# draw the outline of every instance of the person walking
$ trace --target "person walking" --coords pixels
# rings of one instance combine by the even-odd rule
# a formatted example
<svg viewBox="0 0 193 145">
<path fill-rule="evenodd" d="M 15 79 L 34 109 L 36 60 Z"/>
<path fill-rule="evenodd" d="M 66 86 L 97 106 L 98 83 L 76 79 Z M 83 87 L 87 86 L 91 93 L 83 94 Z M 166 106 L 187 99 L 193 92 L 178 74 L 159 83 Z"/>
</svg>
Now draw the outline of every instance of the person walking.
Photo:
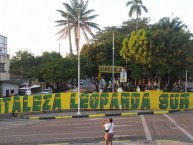
<svg viewBox="0 0 193 145">
<path fill-rule="evenodd" d="M 113 119 L 111 118 L 110 118 L 105 122 L 106 121 L 102 120 L 102 127 L 106 128 L 105 129 L 104 140 L 105 138 L 105 145 L 109 145 L 108 144 L 109 141 L 110 145 L 112 145 L 112 142 L 114 135 L 113 131 L 114 127 Z"/>
</svg>

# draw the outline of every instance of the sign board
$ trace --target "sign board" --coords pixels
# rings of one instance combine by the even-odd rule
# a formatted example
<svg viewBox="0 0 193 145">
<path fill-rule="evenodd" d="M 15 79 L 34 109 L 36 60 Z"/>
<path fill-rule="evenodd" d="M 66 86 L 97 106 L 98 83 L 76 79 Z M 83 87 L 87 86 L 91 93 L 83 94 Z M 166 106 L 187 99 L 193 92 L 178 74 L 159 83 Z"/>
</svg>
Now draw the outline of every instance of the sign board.
<svg viewBox="0 0 193 145">
<path fill-rule="evenodd" d="M 99 65 L 99 72 L 106 73 L 112 73 L 113 71 L 113 66 L 111 66 Z M 114 73 L 120 73 L 124 67 L 120 66 L 114 66 Z"/>
<path fill-rule="evenodd" d="M 120 81 L 121 83 L 126 82 L 127 82 L 127 71 L 124 70 L 126 69 L 122 69 L 122 71 L 120 73 Z"/>
<path fill-rule="evenodd" d="M 27 90 L 26 93 L 27 95 L 31 95 L 31 90 Z"/>
</svg>

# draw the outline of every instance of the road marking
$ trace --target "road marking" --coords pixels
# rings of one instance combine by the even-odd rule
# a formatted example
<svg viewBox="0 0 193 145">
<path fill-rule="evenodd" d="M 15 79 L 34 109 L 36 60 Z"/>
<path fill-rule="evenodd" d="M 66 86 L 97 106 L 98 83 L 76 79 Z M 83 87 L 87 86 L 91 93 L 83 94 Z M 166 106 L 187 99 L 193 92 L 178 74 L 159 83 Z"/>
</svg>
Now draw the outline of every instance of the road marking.
<svg viewBox="0 0 193 145">
<path fill-rule="evenodd" d="M 37 144 L 40 145 L 69 145 L 69 143 L 58 143 L 56 144 Z"/>
<path fill-rule="evenodd" d="M 95 117 L 105 117 L 105 114 L 90 114 L 89 116 L 90 118 Z"/>
<path fill-rule="evenodd" d="M 68 137 L 66 138 L 71 140 L 74 139 L 83 139 L 81 138 L 88 139 L 93 139 L 93 136 L 89 137 L 88 136 L 86 137 Z M 123 137 L 131 137 L 134 135 L 130 134 L 132 135 L 115 135 L 114 137 L 116 141 L 116 138 Z M 97 139 L 102 138 L 103 135 L 95 135 L 95 138 L 99 138 Z M 53 138 L 56 140 L 62 140 L 66 139 L 63 137 L 61 138 Z M 127 141 L 128 141 L 128 140 L 127 139 Z"/>
<path fill-rule="evenodd" d="M 55 119 L 63 119 L 68 118 L 72 118 L 72 116 L 56 116 Z"/>
<path fill-rule="evenodd" d="M 116 128 L 119 127 L 132 126 L 136 126 L 134 125 L 116 125 Z M 72 127 L 75 128 L 90 128 L 90 126 L 79 126 L 77 127 Z"/>
<path fill-rule="evenodd" d="M 145 133 L 147 141 L 152 141 L 152 137 L 146 122 L 144 115 L 141 115 L 141 118 L 143 126 Z"/>
<path fill-rule="evenodd" d="M 83 132 L 82 130 L 81 132 L 77 132 L 73 133 L 75 132 L 70 133 L 66 132 L 58 133 L 41 133 L 37 134 L 39 133 L 33 134 L 22 134 L 6 135 L 0 135 L 0 138 L 4 138 L 17 137 L 28 137 L 32 136 L 30 137 L 39 136 L 47 136 L 51 135 L 49 136 L 58 135 L 71 135 L 76 136 L 76 134 L 80 135 L 79 134 L 83 135 L 84 134 L 88 134 L 88 131 Z M 101 130 L 96 130 L 92 132 L 89 132 L 89 134 L 93 134 L 95 135 L 101 133 Z M 117 134 L 122 134 L 122 132 L 127 132 L 128 134 L 128 129 L 124 129 L 126 130 L 121 130 L 114 132 Z M 133 137 L 133 132 L 139 132 L 139 130 L 129 130 L 132 131 L 131 137 L 132 135 Z M 93 139 L 93 136 L 92 137 Z"/>
<path fill-rule="evenodd" d="M 94 120 L 92 121 L 97 120 L 101 120 L 101 118 L 88 118 L 88 120 Z"/>
<path fill-rule="evenodd" d="M 7 121 L 9 122 L 5 121 L 0 123 L 0 130 L 4 130 L 13 128 L 22 127 L 36 123 L 37 123 L 37 121 L 33 122 L 35 121 L 28 121 L 30 120 L 25 121 L 21 120 L 16 120 L 18 121 Z"/>
<path fill-rule="evenodd" d="M 121 116 L 126 116 L 133 115 L 137 115 L 137 112 L 128 112 L 126 113 L 121 113 Z"/>
<path fill-rule="evenodd" d="M 129 126 L 136 126 L 134 125 L 116 125 L 116 127 Z"/>
<path fill-rule="evenodd" d="M 168 115 L 166 114 L 163 115 L 170 120 L 176 127 L 180 130 L 193 142 L 193 136 L 187 131 L 183 128 L 178 125 L 175 120 Z"/>
<path fill-rule="evenodd" d="M 168 113 L 168 111 L 155 111 L 154 114 L 164 114 Z"/>
</svg>

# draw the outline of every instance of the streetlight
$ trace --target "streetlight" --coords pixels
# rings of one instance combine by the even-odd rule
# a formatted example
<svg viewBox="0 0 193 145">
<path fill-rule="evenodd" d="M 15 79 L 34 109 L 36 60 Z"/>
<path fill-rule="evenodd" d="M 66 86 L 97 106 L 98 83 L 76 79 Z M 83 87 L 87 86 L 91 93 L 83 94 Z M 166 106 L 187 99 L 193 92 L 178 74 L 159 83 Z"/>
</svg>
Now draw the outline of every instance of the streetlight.
<svg viewBox="0 0 193 145">
<path fill-rule="evenodd" d="M 80 110 L 80 52 L 79 48 L 80 34 L 80 24 L 79 20 L 80 16 L 80 9 L 82 8 L 79 7 L 77 8 L 78 12 L 78 30 L 77 35 L 78 33 L 77 37 L 78 35 L 77 49 L 78 53 L 77 51 L 78 57 L 78 110 L 77 115 L 81 115 Z"/>
<path fill-rule="evenodd" d="M 115 50 L 114 45 L 114 32 L 113 34 L 113 49 L 112 47 L 113 51 L 113 61 L 112 66 L 113 64 L 112 73 L 112 92 L 114 92 L 114 48 Z"/>
<path fill-rule="evenodd" d="M 187 92 L 187 68 L 186 70 L 186 74 L 185 77 L 186 75 L 185 80 L 185 92 Z"/>
</svg>

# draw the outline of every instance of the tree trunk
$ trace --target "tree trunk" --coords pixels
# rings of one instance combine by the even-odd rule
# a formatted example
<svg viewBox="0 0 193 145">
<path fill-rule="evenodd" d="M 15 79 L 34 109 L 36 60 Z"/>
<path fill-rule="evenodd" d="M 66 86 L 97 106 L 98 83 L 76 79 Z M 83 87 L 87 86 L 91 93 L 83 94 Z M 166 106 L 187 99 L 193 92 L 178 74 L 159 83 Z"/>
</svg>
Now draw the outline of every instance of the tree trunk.
<svg viewBox="0 0 193 145">
<path fill-rule="evenodd" d="M 68 13 L 67 14 L 67 18 L 68 30 L 69 42 L 70 56 L 70 60 L 72 58 L 72 54 L 73 54 L 72 48 L 71 35 L 69 24 L 69 20 Z"/>
<path fill-rule="evenodd" d="M 138 22 L 139 24 L 138 19 L 138 13 L 137 16 L 137 21 L 136 28 L 136 32 L 138 29 Z"/>
</svg>

